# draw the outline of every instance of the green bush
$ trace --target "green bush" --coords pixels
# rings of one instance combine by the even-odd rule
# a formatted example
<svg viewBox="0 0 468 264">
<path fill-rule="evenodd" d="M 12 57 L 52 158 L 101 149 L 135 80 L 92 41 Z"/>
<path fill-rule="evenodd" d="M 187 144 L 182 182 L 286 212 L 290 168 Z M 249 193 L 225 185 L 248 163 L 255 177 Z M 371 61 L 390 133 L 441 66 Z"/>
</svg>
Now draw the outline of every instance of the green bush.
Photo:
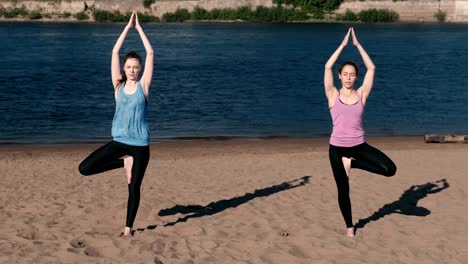
<svg viewBox="0 0 468 264">
<path fill-rule="evenodd" d="M 156 0 L 143 0 L 143 5 L 145 8 L 149 8 L 155 1 Z"/>
<path fill-rule="evenodd" d="M 398 20 L 400 15 L 396 12 L 392 10 L 384 9 L 369 9 L 367 10 L 363 10 L 358 13 L 359 20 L 365 22 L 371 23 L 380 22 L 394 22 Z"/>
<path fill-rule="evenodd" d="M 69 18 L 71 15 L 70 13 L 66 12 L 64 12 L 61 16 L 65 18 Z"/>
<path fill-rule="evenodd" d="M 169 12 L 164 14 L 163 16 L 163 20 L 167 22 L 182 22 L 190 19 L 191 18 L 191 14 L 189 13 L 187 9 L 178 9 L 173 13 Z"/>
<path fill-rule="evenodd" d="M 158 17 L 150 15 L 146 13 L 142 13 L 138 12 L 138 18 L 140 22 L 160 22 L 160 19 Z"/>
<path fill-rule="evenodd" d="M 162 20 L 165 22 L 176 22 L 175 19 L 174 13 L 170 12 L 168 12 L 164 14 L 163 13 Z"/>
<path fill-rule="evenodd" d="M 254 10 L 251 10 L 247 5 L 236 9 L 229 8 L 219 9 L 214 9 L 210 11 L 197 7 L 190 13 L 186 10 L 173 13 L 167 13 L 163 15 L 163 20 L 167 22 L 181 22 L 190 19 L 195 21 L 198 20 L 239 20 L 257 22 L 276 22 L 299 21 L 303 21 L 309 18 L 306 12 L 291 8 L 285 8 L 281 6 L 270 8 L 259 6 Z"/>
<path fill-rule="evenodd" d="M 216 20 L 220 20 L 220 14 L 221 10 L 216 8 L 214 9 L 211 10 L 211 11 L 207 13 L 207 17 L 209 17 L 206 19 Z"/>
<path fill-rule="evenodd" d="M 17 11 L 19 15 L 24 17 L 28 15 L 29 12 L 28 11 L 24 5 L 23 4 L 21 8 L 15 8 Z"/>
<path fill-rule="evenodd" d="M 301 10 L 297 10 L 293 8 L 275 7 L 271 8 L 270 7 L 271 17 L 272 19 L 268 21 L 275 22 L 279 22 L 298 21 L 303 21 L 309 19 L 309 17 L 305 11 Z"/>
<path fill-rule="evenodd" d="M 444 22 L 446 19 L 446 12 L 443 11 L 439 9 L 434 15 L 434 16 L 438 21 L 439 22 Z"/>
<path fill-rule="evenodd" d="M 118 11 L 114 11 L 113 13 L 109 11 L 96 9 L 93 13 L 93 16 L 96 22 L 125 22 L 129 21 L 131 14 L 129 13 L 123 14 Z"/>
<path fill-rule="evenodd" d="M 28 18 L 32 20 L 39 19 L 41 19 L 43 17 L 42 14 L 37 11 L 33 11 L 28 14 Z"/>
<path fill-rule="evenodd" d="M 76 18 L 76 19 L 81 21 L 82 20 L 88 20 L 89 18 L 89 16 L 84 12 L 80 12 L 75 14 L 74 13 L 74 18 Z"/>
<path fill-rule="evenodd" d="M 270 9 L 262 6 L 258 6 L 260 7 L 257 7 L 253 16 L 254 17 L 259 21 L 270 21 L 274 20 L 272 18 L 274 14 L 273 13 Z"/>
<path fill-rule="evenodd" d="M 287 6 L 291 6 L 295 9 L 299 9 L 304 14 L 297 14 L 301 17 L 307 16 L 307 14 L 311 14 L 313 19 L 323 19 L 325 16 L 325 14 L 337 9 L 340 5 L 343 0 L 273 0 L 273 4 L 274 3 L 278 5 L 278 7 L 283 7 L 283 5 Z M 305 20 L 304 18 L 299 20 Z"/>
<path fill-rule="evenodd" d="M 286 5 L 296 7 L 298 7 L 302 10 L 310 13 L 314 13 L 318 10 L 323 11 L 332 11 L 338 8 L 343 0 L 273 0 L 273 3 L 277 4 L 279 6 Z"/>
<path fill-rule="evenodd" d="M 235 9 L 229 8 L 223 8 L 225 9 L 220 9 L 219 16 L 218 20 L 236 20 L 237 18 L 237 11 Z"/>
<path fill-rule="evenodd" d="M 124 14 L 119 12 L 121 11 L 113 11 L 115 12 L 111 13 L 110 20 L 112 22 L 128 22 L 131 16 L 131 13 L 128 13 Z"/>
<path fill-rule="evenodd" d="M 326 11 L 332 11 L 338 9 L 341 4 L 342 0 L 327 0 L 323 5 L 323 10 Z"/>
<path fill-rule="evenodd" d="M 100 10 L 96 9 L 93 13 L 93 16 L 96 22 L 128 22 L 130 18 L 131 14 L 132 13 L 128 13 L 124 14 L 117 11 L 112 12 L 104 10 Z M 159 18 L 154 16 L 143 13 L 138 12 L 138 17 L 140 22 L 159 22 Z"/>
<path fill-rule="evenodd" d="M 324 11 L 322 10 L 317 9 L 317 10 L 314 11 L 312 15 L 312 18 L 317 19 L 323 19 L 325 15 Z"/>
<path fill-rule="evenodd" d="M 194 20 L 207 20 L 211 19 L 209 15 L 210 13 L 204 9 L 197 6 L 198 7 L 195 7 L 191 14 L 191 19 Z"/>
<path fill-rule="evenodd" d="M 357 21 L 358 19 L 358 15 L 354 13 L 354 12 L 349 9 L 347 9 L 345 13 L 337 15 L 336 19 L 340 21 Z"/>
<path fill-rule="evenodd" d="M 19 16 L 24 17 L 26 17 L 28 14 L 28 12 L 25 6 L 24 5 L 20 8 L 4 9 L 3 16 L 6 18 L 15 18 Z"/>
<path fill-rule="evenodd" d="M 113 14 L 110 12 L 105 10 L 101 10 L 95 9 L 93 12 L 93 16 L 95 20 L 95 21 L 100 22 L 111 21 Z"/>
<path fill-rule="evenodd" d="M 254 17 L 253 12 L 250 7 L 246 6 L 242 6 L 242 7 L 237 8 L 236 13 L 237 11 L 236 19 L 239 19 L 243 21 L 250 21 L 254 20 Z"/>
</svg>

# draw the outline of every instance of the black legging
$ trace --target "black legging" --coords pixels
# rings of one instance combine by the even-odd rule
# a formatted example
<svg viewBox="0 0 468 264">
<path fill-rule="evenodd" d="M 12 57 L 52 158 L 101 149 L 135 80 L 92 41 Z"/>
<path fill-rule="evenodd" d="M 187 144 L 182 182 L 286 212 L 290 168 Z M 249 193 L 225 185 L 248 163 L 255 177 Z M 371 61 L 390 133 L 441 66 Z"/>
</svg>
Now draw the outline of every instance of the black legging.
<svg viewBox="0 0 468 264">
<path fill-rule="evenodd" d="M 134 146 L 128 145 L 114 141 L 111 141 L 90 154 L 79 166 L 79 170 L 82 175 L 87 176 L 99 173 L 118 168 L 122 168 L 124 164 L 122 157 L 128 155 L 133 157 L 132 175 L 130 184 L 128 184 L 128 189 L 129 193 L 128 202 L 126 223 L 126 227 L 132 227 L 138 210 L 140 199 L 140 188 L 149 159 L 150 155 L 149 150 L 149 146 Z"/>
<path fill-rule="evenodd" d="M 357 168 L 389 177 L 394 175 L 396 171 L 396 166 L 391 159 L 382 152 L 366 143 L 361 144 L 353 147 L 339 147 L 330 145 L 329 152 L 329 156 L 332 169 L 338 191 L 338 198 L 339 206 L 347 227 L 353 227 L 351 207 L 351 203 L 349 195 L 349 184 L 347 175 L 342 161 L 342 157 L 353 158 L 351 161 L 351 168 Z"/>
</svg>

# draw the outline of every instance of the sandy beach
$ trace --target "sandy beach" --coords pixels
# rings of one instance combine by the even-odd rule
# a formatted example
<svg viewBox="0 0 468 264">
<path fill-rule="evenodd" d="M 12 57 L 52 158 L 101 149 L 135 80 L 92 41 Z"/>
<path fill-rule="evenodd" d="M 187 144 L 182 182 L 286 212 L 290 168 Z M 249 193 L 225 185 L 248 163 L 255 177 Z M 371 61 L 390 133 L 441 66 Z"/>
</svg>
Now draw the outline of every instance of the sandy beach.
<svg viewBox="0 0 468 264">
<path fill-rule="evenodd" d="M 119 238 L 125 222 L 127 195 L 126 177 L 123 169 L 86 177 L 80 175 L 76 167 L 97 145 L 0 146 L 0 159 L 1 183 L 0 188 L 0 263 L 282 263 L 439 263 L 465 263 L 468 258 L 468 161 L 468 144 L 425 144 L 422 137 L 368 138 L 368 143 L 384 151 L 398 166 L 396 176 L 388 178 L 352 169 L 350 180 L 353 220 L 358 227 L 355 239 L 344 236 L 345 227 L 338 205 L 336 187 L 329 164 L 327 138 L 174 142 L 156 143 L 151 146 L 151 159 L 143 182 L 141 202 L 134 228 L 138 229 L 132 238 Z"/>
</svg>

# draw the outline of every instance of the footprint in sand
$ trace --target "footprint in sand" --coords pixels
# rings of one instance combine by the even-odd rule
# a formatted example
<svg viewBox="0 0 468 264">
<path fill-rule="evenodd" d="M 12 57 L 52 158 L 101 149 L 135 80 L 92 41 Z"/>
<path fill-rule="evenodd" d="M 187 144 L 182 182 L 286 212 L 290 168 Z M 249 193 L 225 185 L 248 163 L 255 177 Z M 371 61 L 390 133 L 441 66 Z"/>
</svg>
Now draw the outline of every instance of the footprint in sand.
<svg viewBox="0 0 468 264">
<path fill-rule="evenodd" d="M 100 256 L 100 255 L 99 251 L 95 248 L 91 247 L 87 247 L 84 251 L 84 253 L 88 256 L 96 257 Z"/>
<path fill-rule="evenodd" d="M 74 254 L 79 254 L 80 253 L 80 249 L 72 248 L 67 248 L 66 250 L 69 252 L 76 253 Z"/>
<path fill-rule="evenodd" d="M 31 225 L 26 224 L 21 226 L 17 229 L 17 237 L 20 237 L 29 240 L 33 240 L 37 239 L 37 229 Z"/>
<path fill-rule="evenodd" d="M 206 232 L 204 228 L 197 226 L 184 226 L 179 228 L 179 235 L 181 235 L 185 237 L 192 236 L 202 236 L 206 235 Z"/>
<path fill-rule="evenodd" d="M 88 207 L 87 208 L 86 207 L 84 211 L 86 214 L 90 214 L 93 213 L 94 207 Z"/>
<path fill-rule="evenodd" d="M 81 239 L 74 239 L 69 242 L 70 244 L 73 248 L 68 248 L 67 251 L 75 253 L 80 253 L 80 250 L 84 248 L 83 253 L 88 256 L 96 257 L 100 256 L 100 254 L 99 250 L 93 247 L 88 247 L 85 241 Z"/>
<path fill-rule="evenodd" d="M 164 253 L 164 250 L 166 246 L 166 242 L 162 239 L 159 239 L 151 243 L 152 250 L 154 254 L 160 255 Z"/>
<path fill-rule="evenodd" d="M 201 245 L 203 249 L 207 250 L 211 250 L 218 247 L 218 243 L 217 243 L 213 241 L 203 241 Z"/>
<path fill-rule="evenodd" d="M 157 264 L 165 264 L 157 257 L 154 258 L 154 263 Z"/>
<path fill-rule="evenodd" d="M 51 222 L 47 222 L 46 225 L 49 229 L 50 228 L 54 226 L 60 224 L 58 222 L 54 221 L 49 221 Z"/>
<path fill-rule="evenodd" d="M 86 244 L 83 240 L 79 239 L 74 239 L 70 241 L 70 245 L 74 248 L 82 248 L 86 247 Z"/>
<path fill-rule="evenodd" d="M 292 245 L 288 251 L 290 254 L 296 257 L 300 258 L 304 258 L 304 259 L 308 257 L 306 253 L 300 248 L 296 246 Z"/>
<path fill-rule="evenodd" d="M 0 253 L 3 255 L 9 255 L 13 254 L 15 246 L 12 243 L 5 240 L 0 240 Z"/>
<path fill-rule="evenodd" d="M 54 204 L 50 205 L 51 209 L 53 209 L 55 211 L 62 211 L 66 209 L 66 206 L 64 204 L 58 203 L 52 203 Z"/>
</svg>

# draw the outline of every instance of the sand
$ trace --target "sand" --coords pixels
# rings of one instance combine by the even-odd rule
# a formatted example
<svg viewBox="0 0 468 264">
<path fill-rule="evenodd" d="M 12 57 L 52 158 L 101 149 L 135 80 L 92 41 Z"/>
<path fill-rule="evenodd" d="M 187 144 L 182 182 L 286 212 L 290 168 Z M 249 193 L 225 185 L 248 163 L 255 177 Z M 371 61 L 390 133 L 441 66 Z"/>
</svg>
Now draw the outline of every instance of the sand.
<svg viewBox="0 0 468 264">
<path fill-rule="evenodd" d="M 398 167 L 396 176 L 388 178 L 353 169 L 350 180 L 353 220 L 359 227 L 355 238 L 345 237 L 345 227 L 337 202 L 336 188 L 329 164 L 327 139 L 286 139 L 156 143 L 151 146 L 151 160 L 143 183 L 141 203 L 134 227 L 138 229 L 132 238 L 119 238 L 125 222 L 127 194 L 126 177 L 123 169 L 86 177 L 80 175 L 76 167 L 97 145 L 9 146 L 0 146 L 0 169 L 2 183 L 0 189 L 0 263 L 272 263 L 466 263 L 468 256 L 468 212 L 466 204 L 468 199 L 468 144 L 424 144 L 422 137 L 410 138 L 371 138 L 367 142 L 379 148 L 392 158 Z"/>
</svg>

